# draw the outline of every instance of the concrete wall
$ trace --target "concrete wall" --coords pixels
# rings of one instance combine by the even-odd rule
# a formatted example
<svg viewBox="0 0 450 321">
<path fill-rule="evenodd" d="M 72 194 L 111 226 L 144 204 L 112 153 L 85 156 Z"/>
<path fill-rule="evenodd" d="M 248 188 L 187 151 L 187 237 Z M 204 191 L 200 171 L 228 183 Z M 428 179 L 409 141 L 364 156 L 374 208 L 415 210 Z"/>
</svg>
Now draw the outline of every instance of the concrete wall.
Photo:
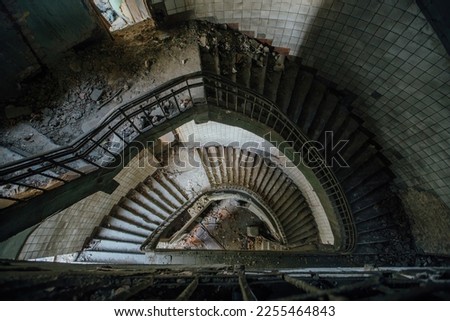
<svg viewBox="0 0 450 321">
<path fill-rule="evenodd" d="M 44 0 L 37 1 L 29 0 L 0 0 L 0 25 L 2 29 L 0 36 L 1 47 L 0 54 L 2 61 L 0 68 L 2 75 L 0 83 L 1 96 L 10 95 L 12 90 L 17 90 L 16 83 L 39 69 L 39 62 L 46 64 L 52 62 L 55 57 L 62 52 L 90 38 L 95 34 L 103 30 L 88 0 L 66 0 L 62 1 Z"/>
<path fill-rule="evenodd" d="M 377 140 L 385 149 L 385 153 L 393 164 L 392 169 L 398 177 L 396 181 L 400 188 L 409 187 L 427 190 L 437 194 L 445 203 L 450 204 L 450 169 L 448 162 L 450 155 L 449 143 L 450 139 L 450 61 L 444 47 L 414 0 L 288 0 L 284 1 L 268 0 L 232 0 L 228 1 L 194 0 L 175 0 L 180 8 L 184 2 L 186 10 L 194 10 L 196 17 L 215 17 L 218 22 L 239 23 L 241 30 L 253 30 L 260 37 L 274 39 L 273 46 L 289 47 L 292 54 L 302 57 L 304 64 L 316 68 L 322 76 L 357 94 L 359 98 L 354 105 L 354 112 L 364 119 L 367 127 L 377 135 Z"/>
</svg>

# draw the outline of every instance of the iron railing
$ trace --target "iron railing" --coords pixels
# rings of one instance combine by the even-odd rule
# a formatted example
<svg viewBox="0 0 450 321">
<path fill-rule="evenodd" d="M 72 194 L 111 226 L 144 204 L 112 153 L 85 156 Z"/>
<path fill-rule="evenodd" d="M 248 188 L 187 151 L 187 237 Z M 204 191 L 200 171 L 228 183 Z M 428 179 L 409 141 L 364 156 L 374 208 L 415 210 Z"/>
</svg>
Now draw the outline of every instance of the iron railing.
<svg viewBox="0 0 450 321">
<path fill-rule="evenodd" d="M 243 115 L 270 128 L 284 139 L 282 152 L 291 152 L 294 164 L 301 162 L 312 170 L 328 195 L 343 229 L 342 252 L 349 252 L 354 248 L 356 237 L 352 215 L 345 194 L 333 172 L 313 144 L 298 128 L 274 103 L 255 92 L 220 76 L 205 72 L 196 72 L 175 79 L 133 100 L 122 105 L 105 117 L 99 126 L 69 145 L 46 153 L 17 161 L 0 167 L 0 206 L 4 208 L 20 202 L 24 202 L 43 193 L 100 169 L 116 168 L 122 163 L 121 152 L 128 148 L 132 142 L 142 134 L 150 131 L 169 120 L 196 106 L 208 104 Z"/>
</svg>

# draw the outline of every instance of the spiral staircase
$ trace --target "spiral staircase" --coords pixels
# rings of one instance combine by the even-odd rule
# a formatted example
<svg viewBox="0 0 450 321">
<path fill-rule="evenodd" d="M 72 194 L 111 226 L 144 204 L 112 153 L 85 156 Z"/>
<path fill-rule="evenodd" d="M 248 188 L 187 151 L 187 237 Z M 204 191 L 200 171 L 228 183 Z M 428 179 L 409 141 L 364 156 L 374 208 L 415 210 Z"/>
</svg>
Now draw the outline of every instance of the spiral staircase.
<svg viewBox="0 0 450 321">
<path fill-rule="evenodd" d="M 260 95 L 271 101 L 310 140 L 319 142 L 323 148 L 319 150 L 324 160 L 329 164 L 341 187 L 353 216 L 356 238 L 353 249 L 349 252 L 354 256 L 391 256 L 410 246 L 402 240 L 403 234 L 397 223 L 399 210 L 395 196 L 389 188 L 393 175 L 389 169 L 389 163 L 374 140 L 374 135 L 363 127 L 363 121 L 350 112 L 354 98 L 350 93 L 336 89 L 337 85 L 317 76 L 317 71 L 303 66 L 298 58 L 277 53 L 277 49 L 225 26 L 213 29 L 208 27 L 207 40 L 199 47 L 203 71 L 222 77 L 256 95 Z M 300 245 L 320 243 L 317 225 L 305 197 L 280 168 L 265 165 L 266 161 L 246 150 L 239 150 L 224 146 L 210 146 L 197 150 L 211 187 L 231 188 L 237 186 L 246 188 L 260 196 L 273 211 L 289 250 L 298 249 Z M 164 175 L 156 174 L 148 178 L 133 189 L 116 205 L 97 228 L 78 257 L 79 261 L 90 262 L 147 263 L 142 246 L 161 224 L 189 201 L 189 196 L 182 192 L 184 188 Z M 217 88 L 205 87 L 205 93 L 216 100 L 217 105 L 223 103 L 248 107 L 246 98 L 226 89 L 224 84 Z M 335 150 L 332 145 L 340 141 L 348 141 L 340 150 Z M 238 165 L 247 158 L 254 162 L 246 168 Z M 330 142 L 330 131 L 334 135 Z"/>
<path fill-rule="evenodd" d="M 66 195 L 71 186 L 80 186 L 97 172 L 117 174 L 117 165 L 124 165 L 119 155 L 136 141 L 146 141 L 166 132 L 187 121 L 219 121 L 244 127 L 248 122 L 273 131 L 284 140 L 278 147 L 295 163 L 306 159 L 296 159 L 296 152 L 308 156 L 309 168 L 329 201 L 336 217 L 341 244 L 333 249 L 322 243 L 317 221 L 307 197 L 281 166 L 274 164 L 263 155 L 251 150 L 221 145 L 203 146 L 192 150 L 199 158 L 207 183 L 193 194 L 178 181 L 169 175 L 163 165 L 133 188 L 107 213 L 80 250 L 75 262 L 86 263 L 138 265 L 152 263 L 148 254 L 157 252 L 161 237 L 182 215 L 191 214 L 190 222 L 198 218 L 190 209 L 201 197 L 223 193 L 241 194 L 267 210 L 265 218 L 278 244 L 278 254 L 311 257 L 315 266 L 338 264 L 352 266 L 371 262 L 396 264 L 398 257 L 406 255 L 408 264 L 414 264 L 415 254 L 409 243 L 408 232 L 402 225 L 402 209 L 390 186 L 394 177 L 374 135 L 365 128 L 362 120 L 352 113 L 353 95 L 318 75 L 317 71 L 303 65 L 300 59 L 237 31 L 226 25 L 213 29 L 208 23 L 200 49 L 202 72 L 181 77 L 124 105 L 106 117 L 99 127 L 71 145 L 40 156 L 5 165 L 0 170 L 3 186 L 16 185 L 22 188 L 17 194 L 3 193 L 2 226 L 19 211 L 21 217 L 48 194 L 54 199 Z M 303 288 L 304 294 L 301 298 L 320 298 L 328 294 L 309 288 L 298 279 L 282 276 L 282 280 L 297 288 Z M 238 273 L 236 281 L 247 298 L 253 297 L 242 285 L 242 273 Z M 37 184 L 29 179 L 37 174 L 48 179 Z M 86 187 L 85 196 L 99 189 L 95 185 Z M 66 200 L 68 206 L 79 200 L 74 197 Z M 195 290 L 198 278 L 189 280 Z M 57 210 L 51 206 L 47 209 L 53 213 Z"/>
</svg>

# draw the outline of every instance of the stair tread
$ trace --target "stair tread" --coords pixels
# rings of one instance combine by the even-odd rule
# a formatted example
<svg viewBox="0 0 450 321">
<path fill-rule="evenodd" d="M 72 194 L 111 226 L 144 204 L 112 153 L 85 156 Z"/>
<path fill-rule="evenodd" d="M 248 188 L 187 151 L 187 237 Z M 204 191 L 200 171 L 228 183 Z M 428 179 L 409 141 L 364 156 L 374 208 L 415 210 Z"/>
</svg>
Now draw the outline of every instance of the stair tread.
<svg viewBox="0 0 450 321">
<path fill-rule="evenodd" d="M 142 254 L 136 253 L 128 253 L 114 252 L 92 251 L 86 250 L 81 252 L 77 260 L 79 262 L 103 263 L 116 264 L 148 264 L 149 260 L 143 252 Z"/>
<path fill-rule="evenodd" d="M 292 120 L 293 122 L 297 123 L 299 119 L 301 113 L 307 96 L 308 96 L 314 77 L 314 75 L 309 72 L 304 70 L 300 70 L 295 81 L 295 86 L 291 97 L 287 114 Z"/>
<path fill-rule="evenodd" d="M 93 238 L 88 245 L 85 250 L 94 251 L 104 251 L 108 252 L 109 251 L 125 253 L 141 253 L 140 248 L 141 243 L 137 243 L 122 241 Z"/>
</svg>

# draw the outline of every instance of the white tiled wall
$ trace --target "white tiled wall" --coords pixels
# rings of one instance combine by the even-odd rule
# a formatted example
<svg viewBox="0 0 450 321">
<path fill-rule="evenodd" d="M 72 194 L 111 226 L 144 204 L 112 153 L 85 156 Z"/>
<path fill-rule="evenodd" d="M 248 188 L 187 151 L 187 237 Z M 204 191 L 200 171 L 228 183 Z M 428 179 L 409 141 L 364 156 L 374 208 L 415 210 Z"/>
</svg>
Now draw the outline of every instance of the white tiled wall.
<svg viewBox="0 0 450 321">
<path fill-rule="evenodd" d="M 450 60 L 443 46 L 413 0 L 257 0 L 186 0 L 187 9 L 194 10 L 197 17 L 216 17 L 218 22 L 239 23 L 241 30 L 251 30 L 274 40 L 274 46 L 290 47 L 292 54 L 302 57 L 304 64 L 316 68 L 322 76 L 337 83 L 339 87 L 349 89 L 359 96 L 354 111 L 366 121 L 366 126 L 377 135 L 378 142 L 386 149 L 386 154 L 392 162 L 399 186 L 408 186 L 433 191 L 450 205 L 450 165 Z M 382 95 L 378 100 L 370 96 L 375 90 Z"/>
<path fill-rule="evenodd" d="M 166 9 L 169 15 L 184 12 L 188 10 L 188 8 L 185 0 L 166 0 L 164 1 L 165 3 Z"/>
</svg>

